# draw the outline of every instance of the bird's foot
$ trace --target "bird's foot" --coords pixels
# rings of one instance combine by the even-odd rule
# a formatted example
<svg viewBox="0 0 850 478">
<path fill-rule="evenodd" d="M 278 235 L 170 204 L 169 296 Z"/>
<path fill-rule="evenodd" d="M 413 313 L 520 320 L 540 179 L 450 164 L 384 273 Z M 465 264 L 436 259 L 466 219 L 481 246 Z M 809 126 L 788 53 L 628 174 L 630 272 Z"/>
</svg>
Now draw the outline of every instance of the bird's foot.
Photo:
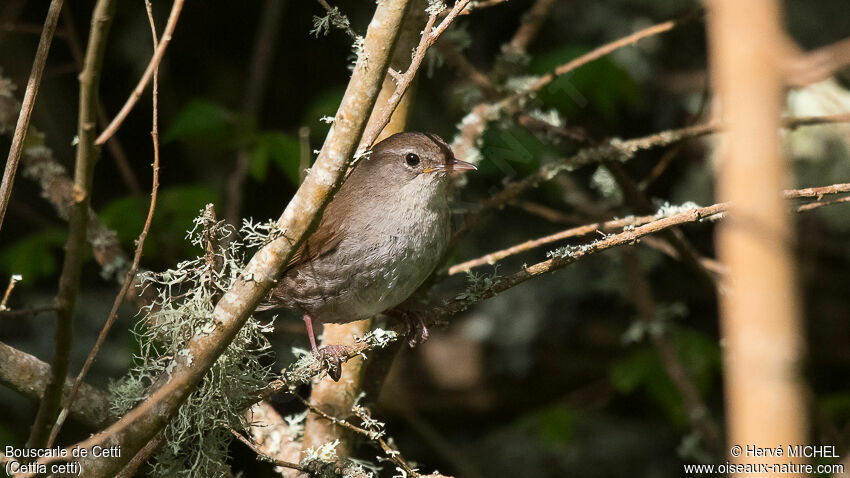
<svg viewBox="0 0 850 478">
<path fill-rule="evenodd" d="M 406 329 L 405 334 L 408 338 L 408 345 L 412 348 L 426 341 L 430 335 L 426 325 L 425 317 L 422 313 L 412 310 L 402 310 L 394 309 L 387 312 L 389 316 L 404 322 Z"/>
<path fill-rule="evenodd" d="M 327 371 L 329 377 L 337 383 L 341 377 L 343 360 L 348 354 L 348 350 L 346 346 L 342 345 L 327 345 L 318 349 L 313 352 L 316 359 L 320 364 L 323 369 Z"/>
</svg>

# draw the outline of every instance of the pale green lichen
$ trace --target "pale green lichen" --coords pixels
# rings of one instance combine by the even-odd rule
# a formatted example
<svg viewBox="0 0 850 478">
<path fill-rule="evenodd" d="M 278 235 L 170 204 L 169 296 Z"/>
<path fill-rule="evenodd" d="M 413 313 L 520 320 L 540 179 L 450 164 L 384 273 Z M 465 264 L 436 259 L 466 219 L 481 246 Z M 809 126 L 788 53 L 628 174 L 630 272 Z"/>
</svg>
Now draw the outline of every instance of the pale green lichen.
<svg viewBox="0 0 850 478">
<path fill-rule="evenodd" d="M 158 299 L 144 310 L 144 316 L 134 330 L 139 346 L 134 365 L 126 377 L 110 385 L 113 412 L 120 416 L 145 399 L 151 386 L 163 373 L 169 380 L 178 360 L 185 366 L 190 366 L 194 359 L 187 342 L 194 336 L 214 330 L 213 311 L 218 298 L 234 284 L 244 268 L 246 243 L 255 246 L 267 243 L 279 232 L 274 223 L 246 224 L 242 231 L 245 239 L 240 240 L 232 227 L 222 222 L 213 222 L 202 214 L 196 220 L 187 238 L 204 251 L 209 246 L 212 252 L 180 263 L 174 268 L 160 273 L 146 273 L 142 275 L 143 287 L 155 287 Z M 155 458 L 153 474 L 160 477 L 223 476 L 229 473 L 227 449 L 232 438 L 230 428 L 241 429 L 246 425 L 243 413 L 251 392 L 263 388 L 271 376 L 270 367 L 262 363 L 271 350 L 264 334 L 271 331 L 270 324 L 263 324 L 251 317 L 246 323 L 178 411 L 165 430 L 166 441 Z"/>
</svg>

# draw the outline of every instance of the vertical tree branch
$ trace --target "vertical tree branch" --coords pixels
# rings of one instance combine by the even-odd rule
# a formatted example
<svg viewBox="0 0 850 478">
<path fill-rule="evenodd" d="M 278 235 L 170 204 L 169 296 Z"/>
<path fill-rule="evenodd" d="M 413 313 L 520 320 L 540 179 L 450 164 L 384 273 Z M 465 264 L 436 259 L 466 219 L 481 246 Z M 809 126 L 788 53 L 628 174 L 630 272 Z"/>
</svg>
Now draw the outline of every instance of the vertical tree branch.
<svg viewBox="0 0 850 478">
<path fill-rule="evenodd" d="M 11 145 L 0 187 L 0 227 L 1 229 L 10 198 L 15 176 L 22 153 L 35 101 L 46 61 L 62 7 L 63 0 L 52 0 L 50 4 L 33 63 Z"/>
<path fill-rule="evenodd" d="M 74 185 L 73 189 L 74 203 L 71 209 L 68 238 L 65 247 L 65 255 L 56 298 L 57 318 L 52 376 L 43 396 L 27 443 L 28 447 L 36 448 L 45 444 L 58 413 L 64 384 L 69 365 L 69 357 L 72 339 L 72 321 L 75 302 L 79 289 L 80 271 L 84 254 L 94 166 L 101 149 L 94 144 L 96 120 L 97 94 L 106 44 L 106 40 L 116 4 L 113 0 L 98 0 L 93 14 L 84 67 L 80 75 L 80 94 L 78 120 L 78 143 L 76 155 Z"/>
<path fill-rule="evenodd" d="M 742 2 L 734 0 L 709 0 L 708 34 L 713 85 L 722 103 L 723 123 L 729 127 L 722 147 L 717 180 L 718 199 L 731 202 L 732 219 L 718 226 L 716 242 L 720 260 L 729 266 L 730 273 L 723 277 L 724 289 L 731 291 L 721 296 L 720 309 L 722 330 L 725 341 L 724 362 L 728 439 L 730 444 L 771 447 L 806 443 L 807 422 L 800 373 L 800 363 L 804 351 L 791 247 L 793 238 L 790 216 L 779 192 L 788 179 L 777 130 L 780 126 L 783 50 L 780 2 L 773 0 Z M 788 458 L 755 458 L 750 456 L 740 462 L 789 462 Z"/>
</svg>

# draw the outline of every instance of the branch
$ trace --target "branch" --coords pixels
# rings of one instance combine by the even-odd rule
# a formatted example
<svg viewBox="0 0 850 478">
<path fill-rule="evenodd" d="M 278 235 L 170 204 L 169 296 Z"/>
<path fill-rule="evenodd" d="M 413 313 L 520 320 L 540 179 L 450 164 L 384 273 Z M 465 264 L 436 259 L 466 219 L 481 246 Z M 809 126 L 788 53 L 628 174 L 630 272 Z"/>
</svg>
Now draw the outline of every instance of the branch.
<svg viewBox="0 0 850 478">
<path fill-rule="evenodd" d="M 414 478 L 419 478 L 421 475 L 414 469 L 410 466 L 397 449 L 391 447 L 383 438 L 381 432 L 370 430 L 354 425 L 347 421 L 333 416 L 316 407 L 296 393 L 293 393 L 310 411 L 325 420 L 361 435 L 368 439 L 376 442 L 391 461 L 404 471 L 405 475 Z"/>
<path fill-rule="evenodd" d="M 485 265 L 491 265 L 507 257 L 514 255 L 569 238 L 583 236 L 593 233 L 600 232 L 604 233 L 624 228 L 632 228 L 656 222 L 659 218 L 659 215 L 632 216 L 579 226 L 536 239 L 529 240 L 508 248 L 490 253 L 478 258 L 455 265 L 449 268 L 448 275 L 468 272 L 473 268 Z M 809 211 L 820 207 L 847 202 L 850 197 L 845 197 L 830 201 L 820 200 L 826 195 L 850 193 L 850 182 L 821 187 L 790 190 L 783 191 L 783 198 L 788 199 L 816 198 L 816 201 L 797 206 L 794 210 L 798 212 Z"/>
<path fill-rule="evenodd" d="M 150 230 L 156 205 L 159 185 L 159 170 L 160 158 L 158 137 L 159 133 L 158 124 L 158 68 L 154 70 L 153 81 L 152 104 L 152 128 L 151 132 L 153 147 L 153 170 L 151 199 L 147 216 L 143 229 L 138 238 L 132 264 L 126 274 L 121 288 L 113 303 L 111 310 L 82 368 L 78 374 L 70 391 L 65 398 L 63 408 L 52 428 L 46 447 L 50 448 L 55 441 L 67 415 L 69 409 L 75 398 L 78 389 L 94 361 L 112 326 L 117 318 L 119 307 L 123 302 L 130 288 L 134 283 L 139 266 L 146 238 Z M 145 4 L 151 29 L 154 50 L 157 46 L 157 37 L 150 0 L 146 0 Z"/>
<path fill-rule="evenodd" d="M 146 69 L 137 85 L 119 112 L 111 122 L 97 138 L 95 142 L 96 145 L 102 145 L 112 136 L 116 133 L 120 126 L 141 96 L 147 84 L 151 79 L 159 65 L 164 55 L 165 51 L 171 40 L 177 24 L 178 19 L 185 0 L 174 0 L 170 14 L 164 31 L 161 39 Z"/>
<path fill-rule="evenodd" d="M 47 15 L 36 52 L 17 123 L 15 129 L 0 188 L 0 227 L 1 229 L 10 198 L 15 176 L 22 153 L 35 101 L 41 81 L 43 71 L 62 7 L 63 0 L 51 0 Z"/>
<path fill-rule="evenodd" d="M 126 153 L 119 139 L 114 136 L 107 141 L 106 146 L 111 154 L 125 183 L 133 195 L 140 196 L 144 193 L 133 170 Z M 81 48 L 70 8 L 63 8 L 62 38 L 65 40 L 78 71 L 83 70 L 84 60 L 84 53 Z M 97 109 L 99 127 L 106 127 L 110 121 L 103 104 L 99 98 Z"/>
<path fill-rule="evenodd" d="M 231 429 L 232 434 L 241 442 L 247 446 L 258 455 L 258 459 L 261 461 L 265 461 L 276 465 L 277 466 L 293 469 L 307 473 L 307 469 L 296 463 L 278 459 L 268 455 L 253 442 L 235 430 Z"/>
<path fill-rule="evenodd" d="M 377 95 L 407 6 L 408 0 L 385 0 L 378 5 L 366 37 L 362 55 L 368 56 L 368 63 L 360 61 L 354 71 L 330 132 L 314 167 L 279 219 L 277 224 L 286 235 L 275 239 L 255 254 L 239 277 L 217 303 L 213 313 L 214 330 L 200 332 L 188 341 L 185 354 L 177 354 L 169 368 L 172 373 L 161 376 L 153 386 L 147 400 L 128 413 L 118 422 L 99 434 L 76 445 L 85 448 L 98 444 L 119 444 L 122 448 L 122 456 L 110 458 L 86 458 L 80 462 L 86 476 L 94 478 L 112 476 L 145 444 L 164 427 L 233 338 L 272 286 L 279 272 L 317 223 L 323 209 L 340 186 Z M 42 459 L 43 464 L 53 459 Z"/>
<path fill-rule="evenodd" d="M 0 343 L 0 383 L 34 400 L 39 400 L 42 396 L 50 379 L 51 370 L 50 365 L 33 356 L 1 342 Z M 78 392 L 80 399 L 74 403 L 69 412 L 71 417 L 93 429 L 99 429 L 115 421 L 109 409 L 109 394 L 84 382 L 80 387 Z M 71 386 L 71 380 L 67 379 L 65 383 L 66 388 Z"/>
<path fill-rule="evenodd" d="M 46 386 L 26 447 L 35 448 L 43 446 L 59 411 L 63 388 L 69 365 L 74 307 L 80 284 L 80 277 L 91 197 L 94 165 L 99 154 L 99 149 L 94 143 L 96 116 L 97 94 L 106 45 L 106 40 L 116 4 L 115 0 L 98 0 L 93 15 L 84 68 L 80 75 L 80 87 L 78 137 L 73 194 L 74 199 L 69 222 L 69 232 L 65 247 L 65 255 L 56 298 L 57 312 L 57 323 L 51 381 Z"/>
</svg>

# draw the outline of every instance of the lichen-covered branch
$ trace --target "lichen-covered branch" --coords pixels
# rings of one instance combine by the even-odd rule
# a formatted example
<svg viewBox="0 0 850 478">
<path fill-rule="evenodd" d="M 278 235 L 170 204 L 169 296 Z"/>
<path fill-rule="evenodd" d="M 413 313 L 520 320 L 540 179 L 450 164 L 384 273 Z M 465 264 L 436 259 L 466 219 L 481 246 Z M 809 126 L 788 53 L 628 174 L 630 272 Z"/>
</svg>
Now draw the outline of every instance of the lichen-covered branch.
<svg viewBox="0 0 850 478">
<path fill-rule="evenodd" d="M 57 312 L 57 325 L 55 335 L 54 357 L 51 368 L 52 376 L 43 396 L 27 443 L 27 447 L 39 447 L 44 445 L 58 413 L 68 367 L 72 336 L 72 322 L 76 298 L 79 290 L 80 274 L 84 253 L 92 187 L 94 166 L 99 154 L 99 149 L 94 142 L 98 88 L 106 45 L 106 40 L 116 4 L 115 0 L 98 0 L 93 14 L 84 67 L 80 75 L 80 91 L 78 121 L 78 144 L 76 154 L 73 194 L 74 202 L 71 208 L 69 223 L 69 232 L 65 247 L 65 255 L 56 298 Z"/>
</svg>

